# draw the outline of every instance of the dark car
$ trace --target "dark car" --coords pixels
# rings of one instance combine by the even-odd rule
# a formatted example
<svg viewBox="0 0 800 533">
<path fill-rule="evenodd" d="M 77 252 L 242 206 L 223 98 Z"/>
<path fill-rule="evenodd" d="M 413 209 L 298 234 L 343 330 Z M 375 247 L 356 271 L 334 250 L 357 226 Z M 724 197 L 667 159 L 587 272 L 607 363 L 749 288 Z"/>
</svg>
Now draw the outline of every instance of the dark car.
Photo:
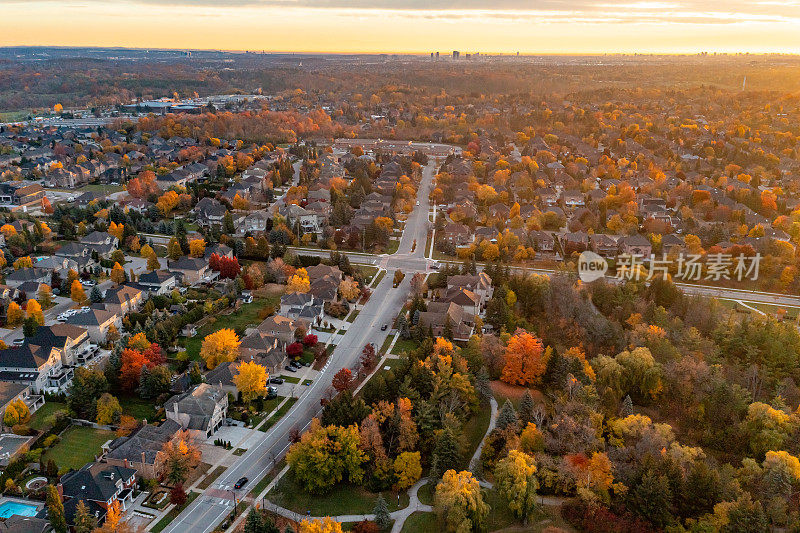
<svg viewBox="0 0 800 533">
<path fill-rule="evenodd" d="M 290 366 L 291 366 L 296 369 L 298 369 L 302 367 L 302 366 L 299 362 L 295 361 L 291 361 L 293 362 L 290 362 Z"/>
<path fill-rule="evenodd" d="M 285 370 L 292 372 L 296 372 L 297 370 L 293 367 L 289 365 L 286 365 L 285 368 Z"/>
<path fill-rule="evenodd" d="M 283 384 L 284 382 L 284 380 L 282 378 L 278 377 L 274 377 L 270 379 L 270 383 L 277 384 Z"/>
<path fill-rule="evenodd" d="M 381 328 L 381 331 L 386 331 L 388 328 L 388 324 L 383 324 Z"/>
<path fill-rule="evenodd" d="M 249 480 L 247 477 L 242 477 L 235 483 L 234 488 L 238 490 L 242 488 Z"/>
</svg>

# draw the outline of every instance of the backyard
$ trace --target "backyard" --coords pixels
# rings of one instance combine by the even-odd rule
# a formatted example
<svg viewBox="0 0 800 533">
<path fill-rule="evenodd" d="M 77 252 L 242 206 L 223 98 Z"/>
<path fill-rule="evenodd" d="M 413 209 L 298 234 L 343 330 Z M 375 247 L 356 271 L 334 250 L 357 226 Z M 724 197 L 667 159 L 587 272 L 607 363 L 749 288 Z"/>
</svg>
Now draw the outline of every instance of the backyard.
<svg viewBox="0 0 800 533">
<path fill-rule="evenodd" d="M 60 471 L 71 469 L 79 469 L 95 459 L 95 455 L 99 454 L 104 443 L 115 438 L 115 433 L 111 431 L 75 426 L 70 426 L 60 435 L 61 440 L 46 452 L 42 459 L 55 461 Z"/>
<path fill-rule="evenodd" d="M 47 402 L 34 413 L 29 423 L 29 427 L 38 431 L 42 430 L 51 426 L 53 423 L 56 413 L 61 412 L 66 412 L 67 408 L 66 404 L 58 402 Z"/>
<path fill-rule="evenodd" d="M 247 326 L 259 324 L 262 320 L 259 316 L 259 311 L 270 305 L 276 310 L 280 304 L 280 295 L 276 294 L 266 298 L 257 298 L 252 303 L 240 305 L 239 309 L 229 314 L 217 314 L 214 319 L 199 328 L 196 335 L 190 338 L 181 338 L 180 343 L 186 350 L 190 359 L 199 361 L 202 341 L 207 335 L 221 329 L 228 328 L 233 329 L 241 334 Z"/>
</svg>

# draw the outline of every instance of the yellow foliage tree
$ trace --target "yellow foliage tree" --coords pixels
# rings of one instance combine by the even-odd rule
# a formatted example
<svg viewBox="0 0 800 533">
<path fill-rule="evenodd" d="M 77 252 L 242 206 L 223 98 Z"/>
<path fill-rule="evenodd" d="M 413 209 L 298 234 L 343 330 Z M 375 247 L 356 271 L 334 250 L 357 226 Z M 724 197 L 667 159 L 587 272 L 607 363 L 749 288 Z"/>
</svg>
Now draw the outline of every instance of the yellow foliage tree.
<svg viewBox="0 0 800 533">
<path fill-rule="evenodd" d="M 300 523 L 299 529 L 299 533 L 344 533 L 340 523 L 331 519 L 329 516 L 322 519 L 304 520 Z"/>
<path fill-rule="evenodd" d="M 305 268 L 299 268 L 287 283 L 287 292 L 294 292 L 307 293 L 310 289 L 310 280 L 307 272 Z"/>
<path fill-rule="evenodd" d="M 26 306 L 26 311 L 29 318 L 34 318 L 39 325 L 44 325 L 45 321 L 41 306 L 37 300 L 33 299 L 29 299 Z"/>
<path fill-rule="evenodd" d="M 86 295 L 83 287 L 79 280 L 76 279 L 72 281 L 70 294 L 73 301 L 80 304 L 86 301 Z"/>
<path fill-rule="evenodd" d="M 33 265 L 32 260 L 29 256 L 21 257 L 14 261 L 13 266 L 14 270 L 18 270 L 22 268 L 32 268 Z"/>
<path fill-rule="evenodd" d="M 0 229 L 0 230 L 6 239 L 7 239 L 12 236 L 17 234 L 17 230 L 10 224 L 4 224 Z"/>
<path fill-rule="evenodd" d="M 125 280 L 125 272 L 123 267 L 117 262 L 115 262 L 110 275 L 111 280 L 118 284 L 122 284 Z"/>
<path fill-rule="evenodd" d="M 420 459 L 420 452 L 410 452 L 406 451 L 398 455 L 394 462 L 394 470 L 397 481 L 396 486 L 399 490 L 404 490 L 410 487 L 419 480 L 422 474 L 422 469 Z"/>
<path fill-rule="evenodd" d="M 12 328 L 14 328 L 21 324 L 23 319 L 23 312 L 21 308 L 17 303 L 13 301 L 9 303 L 7 311 L 7 325 Z"/>
<path fill-rule="evenodd" d="M 457 472 L 454 470 L 447 470 L 436 488 L 435 497 L 435 509 L 448 531 L 456 532 L 481 531 L 489 511 L 489 507 L 484 501 L 478 481 L 470 471 Z"/>
<path fill-rule="evenodd" d="M 180 200 L 178 194 L 174 191 L 168 191 L 160 197 L 157 203 L 157 207 L 161 213 L 165 216 L 169 215 L 174 208 L 178 205 Z"/>
<path fill-rule="evenodd" d="M 225 328 L 217 331 L 206 336 L 202 342 L 200 354 L 209 369 L 214 369 L 219 363 L 234 361 L 239 354 L 240 339 L 232 329 Z"/>
<path fill-rule="evenodd" d="M 239 365 L 237 374 L 233 378 L 233 382 L 246 402 L 252 401 L 255 397 L 262 396 L 267 393 L 267 383 L 269 375 L 265 367 L 255 362 L 244 362 Z"/>
<path fill-rule="evenodd" d="M 345 299 L 351 301 L 355 299 L 359 296 L 360 292 L 358 283 L 350 278 L 341 281 L 339 285 L 339 294 Z"/>
<path fill-rule="evenodd" d="M 189 242 L 190 256 L 196 258 L 200 258 L 204 256 L 205 252 L 205 240 L 201 238 L 197 238 L 199 239 L 194 239 Z"/>
<path fill-rule="evenodd" d="M 517 518 L 526 519 L 535 508 L 536 490 L 538 486 L 535 476 L 536 468 L 533 457 L 519 450 L 511 450 L 506 457 L 497 463 L 495 471 L 496 487 L 498 491 L 508 503 L 508 507 Z"/>
</svg>

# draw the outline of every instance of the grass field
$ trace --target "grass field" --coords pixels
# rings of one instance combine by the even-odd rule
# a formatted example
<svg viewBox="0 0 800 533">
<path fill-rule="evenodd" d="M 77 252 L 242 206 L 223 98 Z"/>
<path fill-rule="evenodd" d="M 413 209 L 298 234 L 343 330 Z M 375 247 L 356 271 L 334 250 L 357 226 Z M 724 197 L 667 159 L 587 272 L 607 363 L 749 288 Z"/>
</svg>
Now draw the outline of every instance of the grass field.
<svg viewBox="0 0 800 533">
<path fill-rule="evenodd" d="M 361 487 L 353 485 L 337 485 L 329 492 L 323 495 L 312 495 L 305 491 L 294 479 L 292 475 L 288 474 L 282 478 L 268 494 L 267 498 L 274 503 L 303 514 L 310 510 L 312 515 L 319 516 L 332 516 L 344 514 L 362 514 L 371 513 L 374 508 L 378 494 L 370 492 Z M 408 497 L 407 493 L 401 493 L 400 506 L 396 495 L 391 493 L 384 493 L 384 497 L 388 505 L 390 512 L 408 506 Z"/>
<path fill-rule="evenodd" d="M 107 441 L 115 438 L 115 432 L 76 426 L 70 426 L 61 435 L 61 441 L 47 451 L 43 458 L 47 460 L 53 459 L 61 470 L 72 468 L 78 470 L 86 464 L 94 460 L 96 454 L 99 454 L 102 445 Z"/>
<path fill-rule="evenodd" d="M 411 514 L 406 520 L 401 531 L 403 533 L 438 533 L 440 530 L 436 516 L 434 513 L 417 511 Z"/>
<path fill-rule="evenodd" d="M 385 276 L 386 275 L 386 271 L 385 270 L 381 270 L 379 274 L 373 280 L 371 287 L 377 287 L 378 285 Z"/>
<path fill-rule="evenodd" d="M 248 304 L 244 304 L 235 312 L 225 315 L 219 314 L 215 316 L 216 320 L 200 328 L 195 336 L 190 338 L 181 338 L 180 343 L 186 350 L 191 360 L 199 360 L 200 348 L 203 340 L 207 335 L 220 329 L 229 328 L 236 330 L 243 329 L 250 325 L 257 325 L 262 321 L 258 316 L 259 311 L 265 307 L 270 305 L 274 308 L 278 308 L 280 301 L 280 295 L 275 295 L 268 298 L 259 298 Z"/>
<path fill-rule="evenodd" d="M 353 323 L 359 314 L 361 310 L 355 310 L 350 313 L 346 319 L 347 322 L 352 323 Z"/>
<path fill-rule="evenodd" d="M 33 414 L 29 424 L 30 427 L 36 430 L 42 430 L 51 426 L 54 420 L 54 415 L 60 411 L 66 412 L 67 408 L 66 404 L 57 402 L 48 402 Z"/>
<path fill-rule="evenodd" d="M 418 497 L 421 503 L 428 505 L 433 505 L 435 487 L 432 483 L 427 483 L 422 485 L 418 491 Z"/>
<path fill-rule="evenodd" d="M 393 354 L 399 355 L 407 351 L 413 351 L 419 347 L 419 343 L 412 339 L 405 339 L 399 338 L 395 344 L 391 352 Z"/>
<path fill-rule="evenodd" d="M 149 422 L 153 422 L 156 417 L 156 410 L 152 401 L 144 400 L 135 396 L 120 396 L 119 401 L 123 411 L 123 414 L 132 416 L 139 420 L 145 419 Z"/>
<path fill-rule="evenodd" d="M 262 425 L 258 430 L 265 432 L 269 430 L 280 418 L 286 414 L 291 407 L 297 400 L 297 398 L 289 398 L 283 406 Z"/>
<path fill-rule="evenodd" d="M 477 414 L 465 422 L 462 432 L 465 440 L 465 446 L 466 450 L 463 467 L 468 468 L 470 459 L 474 453 L 484 436 L 488 428 L 491 414 L 491 409 L 487 402 L 479 406 Z"/>
</svg>

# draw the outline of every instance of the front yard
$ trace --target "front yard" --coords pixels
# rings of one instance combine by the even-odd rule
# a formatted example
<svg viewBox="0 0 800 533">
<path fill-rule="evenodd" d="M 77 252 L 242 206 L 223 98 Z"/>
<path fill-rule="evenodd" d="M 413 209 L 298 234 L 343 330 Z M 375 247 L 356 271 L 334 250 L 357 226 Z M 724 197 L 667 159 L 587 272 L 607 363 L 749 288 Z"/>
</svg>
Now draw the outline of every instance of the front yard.
<svg viewBox="0 0 800 533">
<path fill-rule="evenodd" d="M 43 461 L 53 459 L 56 463 L 60 471 L 72 468 L 77 470 L 95 459 L 95 455 L 99 455 L 102 445 L 116 437 L 114 431 L 101 430 L 87 427 L 71 426 L 62 433 L 60 442 L 48 450 L 43 457 Z"/>
</svg>

